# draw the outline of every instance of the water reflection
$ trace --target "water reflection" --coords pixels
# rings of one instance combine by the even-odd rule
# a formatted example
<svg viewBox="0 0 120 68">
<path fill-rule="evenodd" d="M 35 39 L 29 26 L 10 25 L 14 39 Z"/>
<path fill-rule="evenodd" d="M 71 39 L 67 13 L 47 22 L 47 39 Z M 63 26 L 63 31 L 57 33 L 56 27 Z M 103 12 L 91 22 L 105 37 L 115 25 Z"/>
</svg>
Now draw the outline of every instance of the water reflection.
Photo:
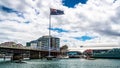
<svg viewBox="0 0 120 68">
<path fill-rule="evenodd" d="M 27 63 L 12 63 L 7 61 L 5 62 L 0 62 L 0 68 L 120 68 L 120 61 L 115 59 L 99 59 L 93 60 L 79 59 L 64 59 L 52 61 L 42 60 L 38 59 L 40 60 L 36 59 L 38 60 L 32 60 L 24 61 Z"/>
</svg>

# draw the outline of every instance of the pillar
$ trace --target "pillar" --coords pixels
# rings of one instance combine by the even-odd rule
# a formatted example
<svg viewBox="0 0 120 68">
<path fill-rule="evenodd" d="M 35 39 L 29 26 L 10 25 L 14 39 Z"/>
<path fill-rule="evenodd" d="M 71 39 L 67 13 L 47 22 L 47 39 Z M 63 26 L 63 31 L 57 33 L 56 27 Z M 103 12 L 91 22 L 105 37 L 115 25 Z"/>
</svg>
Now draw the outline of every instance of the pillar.
<svg viewBox="0 0 120 68">
<path fill-rule="evenodd" d="M 38 59 L 42 56 L 40 56 L 40 52 L 38 51 L 30 51 L 30 57 L 28 58 L 33 59 Z"/>
<path fill-rule="evenodd" d="M 20 61 L 23 60 L 23 55 L 20 53 L 14 53 L 11 59 L 11 61 L 20 60 Z"/>
</svg>

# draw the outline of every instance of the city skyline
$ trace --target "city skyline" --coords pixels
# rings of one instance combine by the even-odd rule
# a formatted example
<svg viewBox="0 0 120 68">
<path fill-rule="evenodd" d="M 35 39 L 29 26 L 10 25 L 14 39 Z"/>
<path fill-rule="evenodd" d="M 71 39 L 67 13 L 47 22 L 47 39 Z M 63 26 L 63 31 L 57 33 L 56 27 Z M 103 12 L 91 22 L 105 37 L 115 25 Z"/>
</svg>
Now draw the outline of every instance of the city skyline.
<svg viewBox="0 0 120 68">
<path fill-rule="evenodd" d="M 90 0 L 75 0 L 77 1 L 71 0 L 46 0 L 23 0 L 25 1 L 17 0 L 12 0 L 14 1 L 7 0 L 3 0 L 5 1 L 0 1 L 0 43 L 8 41 L 13 41 L 21 43 L 22 43 L 24 46 L 26 42 L 36 39 L 44 35 L 48 35 L 49 31 L 49 25 L 48 27 L 49 21 L 50 7 L 52 8 L 59 9 L 64 11 L 64 15 L 56 16 L 51 16 L 51 24 L 52 22 L 51 34 L 52 36 L 59 37 L 61 40 L 60 44 L 63 45 L 67 45 L 70 47 L 78 47 L 81 45 L 95 43 L 93 44 L 100 43 L 115 43 L 115 45 L 120 45 L 120 19 L 119 21 L 120 13 L 120 1 L 118 0 L 96 0 L 98 1 Z"/>
</svg>

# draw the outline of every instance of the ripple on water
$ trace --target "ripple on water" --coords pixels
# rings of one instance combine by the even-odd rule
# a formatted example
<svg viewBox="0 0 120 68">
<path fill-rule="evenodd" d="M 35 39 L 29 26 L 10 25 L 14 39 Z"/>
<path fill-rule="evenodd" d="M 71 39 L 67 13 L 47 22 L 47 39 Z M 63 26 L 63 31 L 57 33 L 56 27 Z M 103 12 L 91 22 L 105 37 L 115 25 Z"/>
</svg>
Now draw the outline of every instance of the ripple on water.
<svg viewBox="0 0 120 68">
<path fill-rule="evenodd" d="M 119 60 L 111 59 L 99 59 L 93 60 L 79 59 L 65 59 L 54 61 L 41 60 L 37 59 L 39 60 L 32 60 L 24 61 L 27 63 L 18 63 L 4 62 L 0 62 L 0 68 L 120 68 L 120 61 Z"/>
</svg>

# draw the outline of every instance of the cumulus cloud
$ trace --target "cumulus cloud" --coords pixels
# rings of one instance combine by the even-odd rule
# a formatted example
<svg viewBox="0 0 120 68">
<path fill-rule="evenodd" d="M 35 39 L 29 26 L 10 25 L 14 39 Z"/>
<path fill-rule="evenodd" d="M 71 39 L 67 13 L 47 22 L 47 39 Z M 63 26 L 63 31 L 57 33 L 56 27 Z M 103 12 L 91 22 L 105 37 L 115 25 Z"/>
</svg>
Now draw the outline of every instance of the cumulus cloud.
<svg viewBox="0 0 120 68">
<path fill-rule="evenodd" d="M 7 0 L 4 0 L 0 1 L 0 6 L 3 6 L 12 10 L 11 13 L 3 11 L 0 7 L 0 40 L 1 42 L 8 41 L 16 41 L 21 43 L 25 45 L 25 43 L 29 41 L 34 40 L 44 35 L 48 35 L 49 31 L 48 23 L 49 25 L 49 9 L 50 7 L 62 10 L 64 10 L 65 15 L 61 15 L 51 16 L 52 28 L 51 33 L 53 36 L 60 37 L 61 39 L 61 46 L 65 44 L 67 44 L 70 46 L 74 47 L 78 46 L 78 48 L 81 44 L 98 43 L 98 42 L 105 43 L 112 42 L 119 43 L 120 39 L 120 1 L 118 0 L 88 0 L 85 5 L 80 3 L 76 4 L 74 8 L 70 8 L 66 6 L 63 5 L 62 0 L 23 0 L 25 1 L 19 0 L 11 0 L 13 1 Z M 93 38 L 86 41 L 78 40 L 80 39 L 75 39 L 76 37 L 80 38 L 84 36 L 86 36 L 93 37 Z M 24 18 L 19 16 L 18 13 L 21 13 L 24 17 Z M 60 30 L 62 31 L 64 32 L 60 32 Z"/>
</svg>

